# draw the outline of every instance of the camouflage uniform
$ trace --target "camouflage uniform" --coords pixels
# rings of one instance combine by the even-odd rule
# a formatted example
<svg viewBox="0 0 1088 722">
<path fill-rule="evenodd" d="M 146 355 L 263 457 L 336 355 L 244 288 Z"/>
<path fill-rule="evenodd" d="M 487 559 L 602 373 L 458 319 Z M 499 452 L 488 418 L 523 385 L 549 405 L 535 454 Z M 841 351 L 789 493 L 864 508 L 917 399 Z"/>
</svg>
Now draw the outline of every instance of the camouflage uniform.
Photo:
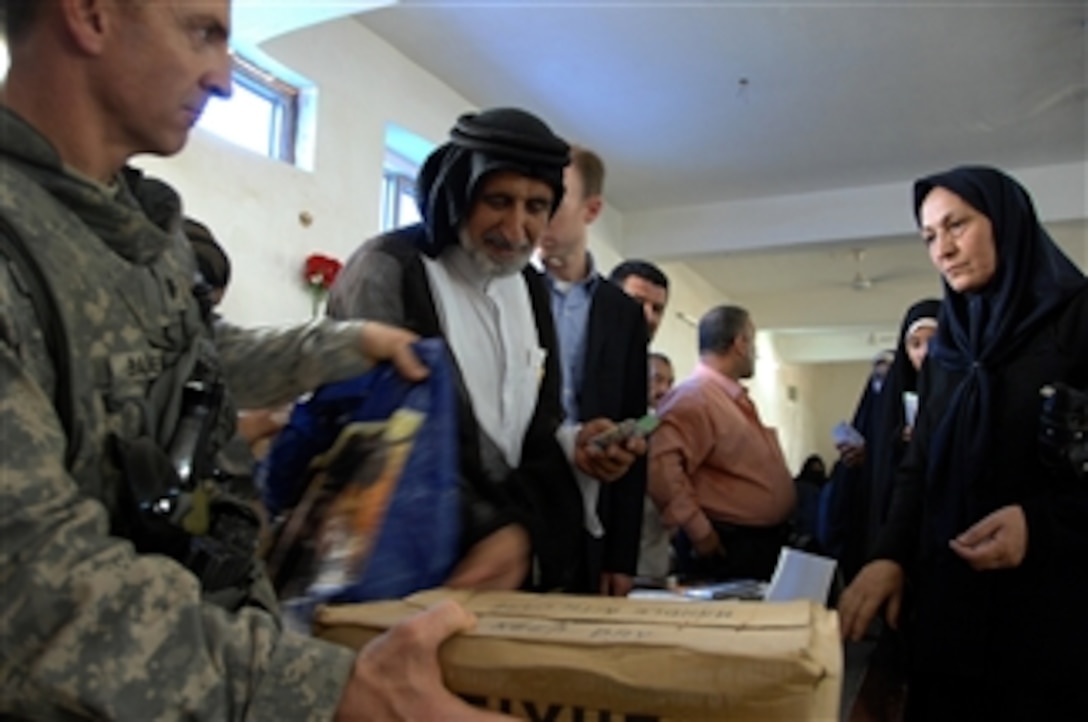
<svg viewBox="0 0 1088 722">
<path fill-rule="evenodd" d="M 200 582 L 189 570 L 167 557 L 137 553 L 123 535 L 127 525 L 119 495 L 125 482 L 111 450 L 112 440 L 148 436 L 166 445 L 180 412 L 181 381 L 198 361 L 221 367 L 232 395 L 252 408 L 279 404 L 320 383 L 355 375 L 367 367 L 358 350 L 360 324 L 323 321 L 287 330 L 248 331 L 220 323 L 213 341 L 191 293 L 195 262 L 183 236 L 159 228 L 178 229 L 178 198 L 166 186 L 129 175 L 108 189 L 65 170 L 50 143 L 11 112 L 0 107 L 0 217 L 24 239 L 48 277 L 58 301 L 70 350 L 75 432 L 67 439 L 52 400 L 57 378 L 22 274 L 10 263 L 0 270 L 0 585 L 0 718 L 167 720 L 294 720 L 331 718 L 354 659 L 349 651 L 285 631 L 273 614 L 250 606 L 233 614 L 202 599 Z"/>
</svg>

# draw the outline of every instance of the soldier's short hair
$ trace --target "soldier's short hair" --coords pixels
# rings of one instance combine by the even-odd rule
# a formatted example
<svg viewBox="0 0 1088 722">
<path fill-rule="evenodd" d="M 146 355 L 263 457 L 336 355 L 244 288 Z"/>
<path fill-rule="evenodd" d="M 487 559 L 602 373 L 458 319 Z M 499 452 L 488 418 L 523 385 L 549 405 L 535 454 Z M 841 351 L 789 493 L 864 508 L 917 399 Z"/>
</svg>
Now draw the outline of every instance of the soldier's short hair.
<svg viewBox="0 0 1088 722">
<path fill-rule="evenodd" d="M 33 23 L 40 7 L 44 4 L 41 0 L 0 0 L 0 26 L 7 40 L 12 43 L 24 37 Z"/>
<path fill-rule="evenodd" d="M 40 15 L 40 11 L 46 4 L 46 0 L 0 0 L 0 31 L 7 40 L 10 45 L 26 37 Z M 143 4 L 146 0 L 120 0 L 119 4 L 123 10 L 130 11 Z"/>
</svg>

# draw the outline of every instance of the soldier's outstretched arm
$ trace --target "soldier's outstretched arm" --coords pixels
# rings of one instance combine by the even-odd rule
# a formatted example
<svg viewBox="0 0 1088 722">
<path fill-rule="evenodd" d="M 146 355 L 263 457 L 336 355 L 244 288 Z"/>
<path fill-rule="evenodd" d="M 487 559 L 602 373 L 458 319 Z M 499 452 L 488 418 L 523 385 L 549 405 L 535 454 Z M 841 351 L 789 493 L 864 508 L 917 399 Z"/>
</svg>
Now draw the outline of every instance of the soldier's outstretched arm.
<svg viewBox="0 0 1088 722">
<path fill-rule="evenodd" d="M 243 408 L 257 408 L 287 403 L 322 384 L 349 378 L 363 373 L 376 361 L 391 360 L 403 375 L 416 381 L 426 375 L 426 370 L 409 347 L 419 337 L 407 331 L 376 322 L 320 320 L 292 327 L 245 328 L 221 321 L 215 326 L 215 343 L 223 364 L 227 385 L 235 401 Z"/>
</svg>

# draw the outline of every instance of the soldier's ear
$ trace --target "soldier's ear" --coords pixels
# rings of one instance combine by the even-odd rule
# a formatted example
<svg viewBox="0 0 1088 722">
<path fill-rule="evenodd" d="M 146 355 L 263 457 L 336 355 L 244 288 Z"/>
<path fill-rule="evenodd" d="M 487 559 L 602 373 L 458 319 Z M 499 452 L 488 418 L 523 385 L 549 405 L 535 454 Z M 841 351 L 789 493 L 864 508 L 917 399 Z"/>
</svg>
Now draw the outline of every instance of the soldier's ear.
<svg viewBox="0 0 1088 722">
<path fill-rule="evenodd" d="M 119 6 L 124 0 L 59 0 L 58 5 L 67 37 L 81 53 L 97 56 L 105 49 L 110 29 L 116 24 L 116 14 L 125 10 Z"/>
</svg>

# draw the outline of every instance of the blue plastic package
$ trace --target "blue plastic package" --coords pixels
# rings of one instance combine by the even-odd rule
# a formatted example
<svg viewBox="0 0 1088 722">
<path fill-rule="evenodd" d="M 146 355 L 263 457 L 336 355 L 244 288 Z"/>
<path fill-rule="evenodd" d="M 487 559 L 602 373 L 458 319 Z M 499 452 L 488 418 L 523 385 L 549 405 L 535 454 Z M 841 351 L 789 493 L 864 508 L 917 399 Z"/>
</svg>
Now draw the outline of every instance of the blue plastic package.
<svg viewBox="0 0 1088 722">
<path fill-rule="evenodd" d="M 273 517 L 281 517 L 267 563 L 280 597 L 305 617 L 316 603 L 339 603 L 396 598 L 439 585 L 447 578 L 457 559 L 460 529 L 455 383 L 447 349 L 440 339 L 426 339 L 412 346 L 431 374 L 419 383 L 408 382 L 388 363 L 380 364 L 364 375 L 318 388 L 309 399 L 297 404 L 286 427 L 281 431 L 257 474 L 262 496 Z"/>
</svg>

